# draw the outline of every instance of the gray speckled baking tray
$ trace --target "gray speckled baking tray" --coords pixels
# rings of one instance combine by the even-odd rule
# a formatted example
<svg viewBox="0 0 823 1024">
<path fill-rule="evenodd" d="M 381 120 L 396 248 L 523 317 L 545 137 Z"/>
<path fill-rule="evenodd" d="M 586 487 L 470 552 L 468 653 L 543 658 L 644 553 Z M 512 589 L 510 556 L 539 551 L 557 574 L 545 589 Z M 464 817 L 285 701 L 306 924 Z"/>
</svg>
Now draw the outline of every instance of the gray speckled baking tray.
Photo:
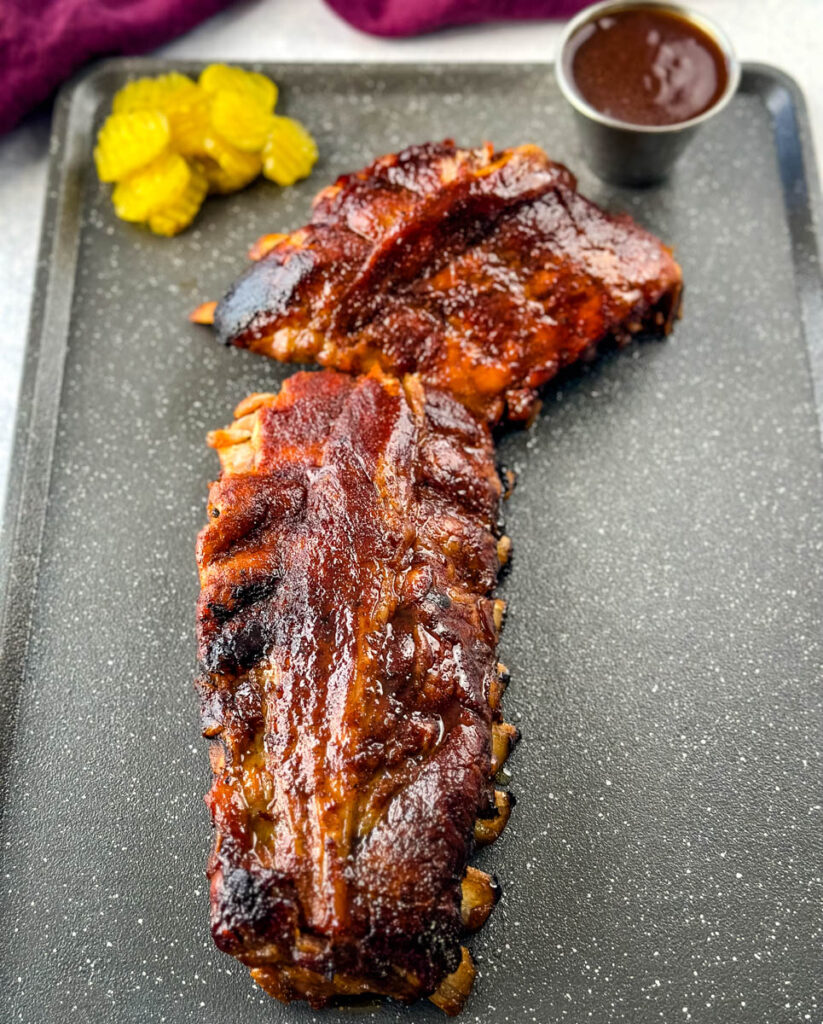
<svg viewBox="0 0 823 1024">
<path fill-rule="evenodd" d="M 90 162 L 93 134 L 115 89 L 129 76 L 165 69 L 157 62 L 115 61 L 81 80 L 58 104 L 46 219 L 2 552 L 2 856 L 0 1016 L 4 1022 L 177 1022 L 440 1021 L 429 1003 L 316 1013 L 302 1006 L 283 1008 L 258 992 L 241 966 L 212 949 L 203 870 L 211 838 L 202 796 L 210 779 L 205 744 L 199 739 L 193 679 L 194 542 L 216 460 L 203 441 L 248 391 L 272 389 L 290 370 L 245 352 L 223 350 L 184 317 L 197 302 L 221 294 L 243 265 L 245 248 L 258 234 L 303 223 L 313 193 L 337 174 L 408 143 L 453 134 L 466 143 L 536 141 L 580 173 L 582 190 L 614 209 L 626 209 L 675 245 L 688 282 L 684 318 L 669 341 L 637 344 L 554 386 L 533 429 L 504 436 L 500 455 L 521 474 L 506 514 L 516 558 L 501 588 L 510 608 L 501 654 L 514 675 L 506 708 L 525 736 L 510 765 L 518 805 L 503 839 L 477 859 L 500 876 L 506 894 L 486 928 L 471 941 L 481 972 L 463 1020 L 485 1024 L 821 1021 L 821 742 L 823 483 L 810 353 L 821 364 L 823 321 L 814 212 L 817 194 L 802 100 L 790 79 L 766 68 L 749 68 L 732 107 L 705 128 L 669 185 L 645 193 L 608 189 L 586 173 L 548 66 L 282 66 L 268 69 L 281 84 L 282 107 L 303 117 L 319 139 L 321 162 L 311 180 L 287 191 L 262 181 L 240 195 L 209 201 L 195 228 L 172 242 L 117 221 Z"/>
</svg>

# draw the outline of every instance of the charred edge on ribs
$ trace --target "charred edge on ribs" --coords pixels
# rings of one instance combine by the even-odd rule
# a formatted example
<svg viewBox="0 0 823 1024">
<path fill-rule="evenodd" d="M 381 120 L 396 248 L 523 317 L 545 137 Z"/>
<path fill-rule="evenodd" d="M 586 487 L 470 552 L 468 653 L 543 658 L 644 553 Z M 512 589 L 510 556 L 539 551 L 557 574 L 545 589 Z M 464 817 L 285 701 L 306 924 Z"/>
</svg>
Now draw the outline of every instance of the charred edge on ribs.
<svg viewBox="0 0 823 1024">
<path fill-rule="evenodd" d="M 197 606 L 203 734 L 210 738 L 214 779 L 207 800 L 217 834 L 209 867 L 213 937 L 220 948 L 244 962 L 263 989 L 284 1001 L 301 998 L 318 1007 L 335 998 L 374 992 L 406 1001 L 427 994 L 448 1013 L 459 1012 L 475 973 L 462 937 L 484 923 L 498 895 L 494 880 L 466 865 L 474 844 L 493 841 L 509 817 L 509 798 L 492 781 L 518 734 L 502 720 L 501 699 L 507 676 L 494 657 L 504 608 L 491 595 L 510 544 L 496 530 L 501 492 L 489 430 L 452 398 L 409 377 L 401 381 L 376 371 L 358 379 L 327 370 L 293 375 L 276 395 L 252 395 L 238 407 L 234 424 L 209 436 L 223 470 L 209 494 L 208 521 L 197 542 L 202 592 Z"/>
<path fill-rule="evenodd" d="M 446 390 L 487 421 L 529 419 L 537 409 L 537 389 L 563 368 L 590 354 L 609 336 L 621 343 L 640 331 L 667 333 L 680 306 L 681 272 L 666 246 L 627 216 L 612 216 L 576 192 L 576 178 L 533 144 L 496 152 L 491 145 L 463 150 L 450 141 L 413 147 L 379 159 L 360 172 L 343 176 L 316 197 L 311 223 L 290 234 L 264 235 L 250 252 L 256 262 L 216 307 L 215 324 L 219 340 L 285 361 L 316 363 L 358 373 L 376 364 L 392 374 L 418 373 L 425 383 Z"/>
</svg>

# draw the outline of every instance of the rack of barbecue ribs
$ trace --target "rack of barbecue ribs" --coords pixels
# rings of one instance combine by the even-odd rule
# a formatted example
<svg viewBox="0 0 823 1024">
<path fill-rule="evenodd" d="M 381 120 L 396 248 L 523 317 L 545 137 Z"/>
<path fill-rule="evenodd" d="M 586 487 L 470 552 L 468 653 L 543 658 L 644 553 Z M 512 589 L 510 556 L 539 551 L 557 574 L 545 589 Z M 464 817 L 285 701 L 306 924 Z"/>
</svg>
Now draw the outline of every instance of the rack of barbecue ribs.
<svg viewBox="0 0 823 1024">
<path fill-rule="evenodd" d="M 640 332 L 668 333 L 679 308 L 681 272 L 666 246 L 627 216 L 611 215 L 577 193 L 575 176 L 532 144 L 496 151 L 490 144 L 466 150 L 449 141 L 415 146 L 379 159 L 360 172 L 343 176 L 316 197 L 310 223 L 288 235 L 265 235 L 251 251 L 256 261 L 215 308 L 214 323 L 220 341 L 290 362 L 313 362 L 356 374 L 377 365 L 394 375 L 417 373 L 424 383 L 447 391 L 485 420 L 528 420 L 537 408 L 537 389 L 565 367 L 590 354 L 607 337 L 621 343 Z"/>
<path fill-rule="evenodd" d="M 527 420 L 536 412 L 538 387 L 609 337 L 620 343 L 642 331 L 668 332 L 680 306 L 681 274 L 667 247 L 626 216 L 612 216 L 578 194 L 574 176 L 535 147 L 461 149 L 447 142 L 409 148 L 344 177 L 318 195 L 310 224 L 288 235 L 264 235 L 251 252 L 256 262 L 218 305 L 213 318 L 220 339 L 286 361 L 316 362 L 331 369 L 295 374 L 276 395 L 252 395 L 238 407 L 234 424 L 209 436 L 222 462 L 198 545 L 201 591 L 198 609 L 201 708 L 214 774 L 208 801 L 217 836 L 209 866 L 212 932 L 218 947 L 247 964 L 261 988 L 282 1000 L 306 999 L 314 1006 L 371 992 L 407 1001 L 426 995 L 451 1015 L 461 1009 L 473 982 L 474 966 L 462 938 L 485 921 L 497 897 L 495 881 L 467 864 L 474 846 L 493 841 L 508 821 L 510 798 L 492 782 L 518 734 L 501 716 L 505 672 L 495 658 L 503 608 L 493 591 L 510 543 L 498 530 L 499 483 L 489 427 L 502 419 Z M 193 318 L 208 322 L 214 303 Z"/>
<path fill-rule="evenodd" d="M 446 392 L 424 385 L 418 376 L 391 377 L 376 368 L 359 378 L 330 370 L 296 373 L 276 395 L 254 394 L 239 405 L 234 424 L 209 436 L 221 462 L 221 478 L 210 487 L 207 524 L 197 541 L 201 591 L 198 607 L 199 681 L 204 734 L 210 738 L 213 783 L 207 799 L 217 836 L 209 865 L 212 933 L 219 948 L 243 961 L 260 987 L 281 1000 L 306 999 L 316 1008 L 335 998 L 375 993 L 407 1001 L 426 995 L 451 1015 L 461 1009 L 475 972 L 462 938 L 484 922 L 496 899 L 493 878 L 466 865 L 473 847 L 494 840 L 509 818 L 509 799 L 492 781 L 517 735 L 500 714 L 505 674 L 495 657 L 503 609 L 492 593 L 510 544 L 497 528 L 501 491 L 489 429 Z"/>
</svg>

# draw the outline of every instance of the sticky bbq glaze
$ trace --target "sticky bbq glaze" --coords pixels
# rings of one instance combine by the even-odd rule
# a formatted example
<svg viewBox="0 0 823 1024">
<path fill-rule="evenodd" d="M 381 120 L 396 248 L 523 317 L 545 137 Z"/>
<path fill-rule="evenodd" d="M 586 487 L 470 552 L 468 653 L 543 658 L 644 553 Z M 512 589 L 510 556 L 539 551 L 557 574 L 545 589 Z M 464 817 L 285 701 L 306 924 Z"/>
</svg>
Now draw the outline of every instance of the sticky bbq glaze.
<svg viewBox="0 0 823 1024">
<path fill-rule="evenodd" d="M 635 125 L 662 126 L 677 124 L 692 119 L 713 107 L 723 95 L 728 84 L 729 72 L 726 57 L 710 35 L 688 18 L 660 7 L 641 5 L 607 13 L 583 25 L 571 38 L 566 53 L 566 69 L 580 94 L 592 107 L 606 116 Z"/>
<path fill-rule="evenodd" d="M 217 946 L 246 964 L 261 987 L 283 1001 L 305 999 L 318 1008 L 334 998 L 377 993 L 408 1001 L 426 994 L 448 1013 L 458 1012 L 475 974 L 462 936 L 482 924 L 496 901 L 493 879 L 466 865 L 473 847 L 493 840 L 508 820 L 509 797 L 492 782 L 517 734 L 501 717 L 502 669 L 495 657 L 503 607 L 492 592 L 510 544 L 498 529 L 501 489 L 489 430 L 448 394 L 424 388 L 417 377 L 351 376 L 326 370 L 292 376 L 277 395 L 252 395 L 238 407 L 234 424 L 209 436 L 223 470 L 209 492 L 208 522 L 198 542 L 201 594 L 197 608 L 203 733 L 210 739 L 213 783 L 207 799 L 216 832 L 210 867 L 212 932 Z"/>
<path fill-rule="evenodd" d="M 661 241 L 625 215 L 610 215 L 577 193 L 575 176 L 533 144 L 498 151 L 490 144 L 467 150 L 448 141 L 418 145 L 381 157 L 363 170 L 343 176 L 316 196 L 310 223 L 292 233 L 264 236 L 251 252 L 256 261 L 218 305 L 213 320 L 220 341 L 286 361 L 316 362 L 348 372 L 368 371 L 373 364 L 394 375 L 417 373 L 426 384 L 447 391 L 484 420 L 527 420 L 536 412 L 538 389 L 562 369 L 585 357 L 607 337 L 622 342 L 641 330 L 667 333 L 679 308 L 681 269 Z"/>
</svg>

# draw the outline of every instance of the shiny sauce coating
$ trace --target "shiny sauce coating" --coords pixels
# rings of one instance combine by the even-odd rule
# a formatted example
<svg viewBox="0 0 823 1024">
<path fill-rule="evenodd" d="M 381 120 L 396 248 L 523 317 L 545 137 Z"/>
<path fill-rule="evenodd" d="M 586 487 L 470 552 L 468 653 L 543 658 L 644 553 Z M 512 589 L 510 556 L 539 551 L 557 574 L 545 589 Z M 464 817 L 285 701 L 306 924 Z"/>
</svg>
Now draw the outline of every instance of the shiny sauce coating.
<svg viewBox="0 0 823 1024">
<path fill-rule="evenodd" d="M 493 736 L 501 720 L 496 652 L 500 613 L 491 595 L 507 548 L 496 534 L 501 492 L 490 431 L 448 394 L 423 387 L 417 378 L 393 379 L 376 371 L 358 378 L 328 370 L 294 374 L 276 395 L 253 394 L 238 407 L 234 424 L 209 436 L 221 459 L 221 478 L 210 488 L 209 521 L 197 541 L 202 590 L 198 606 L 199 688 L 214 777 L 207 801 L 217 833 L 209 869 L 213 936 L 219 948 L 246 963 L 263 989 L 283 1001 L 304 997 L 317 1007 L 337 996 L 375 992 L 407 1000 L 431 993 L 461 963 L 462 879 L 479 817 L 493 818 Z"/>
<path fill-rule="evenodd" d="M 645 327 L 657 333 L 669 330 L 678 305 L 682 273 L 664 244 L 626 217 L 607 214 L 577 192 L 575 176 L 533 144 L 497 151 L 489 144 L 469 150 L 447 141 L 414 146 L 378 159 L 361 171 L 343 176 L 316 197 L 310 223 L 284 237 L 241 277 L 215 310 L 215 327 L 219 340 L 285 361 L 319 363 L 352 373 L 378 366 L 392 374 L 418 373 L 425 384 L 448 392 L 485 421 L 528 420 L 537 407 L 537 390 L 560 370 L 580 360 L 606 337 L 625 340 Z"/>
<path fill-rule="evenodd" d="M 714 40 L 692 22 L 671 12 L 640 7 L 608 14 L 585 25 L 571 38 L 567 69 L 582 97 L 594 108 L 607 116 L 636 125 L 663 126 L 687 121 L 711 108 L 722 97 L 728 82 L 728 70 L 726 58 Z"/>
</svg>

